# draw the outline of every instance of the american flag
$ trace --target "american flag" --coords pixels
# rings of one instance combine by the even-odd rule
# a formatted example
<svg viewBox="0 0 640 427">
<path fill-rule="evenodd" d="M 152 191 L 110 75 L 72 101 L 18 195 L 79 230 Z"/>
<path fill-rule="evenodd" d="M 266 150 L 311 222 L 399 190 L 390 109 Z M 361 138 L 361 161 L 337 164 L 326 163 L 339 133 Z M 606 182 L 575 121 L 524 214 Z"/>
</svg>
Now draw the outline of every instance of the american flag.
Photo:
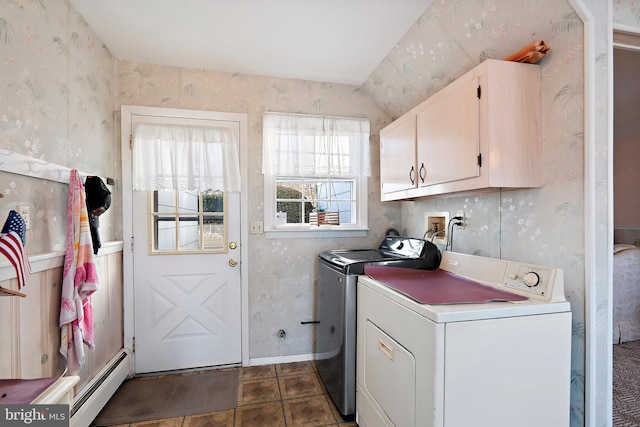
<svg viewBox="0 0 640 427">
<path fill-rule="evenodd" d="M 8 220 L 5 223 L 0 236 L 0 253 L 7 257 L 11 263 L 15 267 L 18 283 L 18 290 L 26 285 L 31 271 L 30 265 L 27 254 L 24 248 L 26 237 L 26 225 L 22 217 L 15 211 L 13 210 L 9 212 Z"/>
</svg>

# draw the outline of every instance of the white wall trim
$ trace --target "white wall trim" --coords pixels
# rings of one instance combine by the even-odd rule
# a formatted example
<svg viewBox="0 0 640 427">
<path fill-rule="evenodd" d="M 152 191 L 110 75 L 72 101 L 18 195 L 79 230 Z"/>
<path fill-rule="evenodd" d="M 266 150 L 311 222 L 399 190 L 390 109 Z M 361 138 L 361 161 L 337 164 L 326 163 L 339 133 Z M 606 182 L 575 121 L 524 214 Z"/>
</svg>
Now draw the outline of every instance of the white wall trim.
<svg viewBox="0 0 640 427">
<path fill-rule="evenodd" d="M 129 137 L 133 115 L 149 115 L 184 118 L 208 119 L 215 113 L 217 119 L 236 121 L 240 122 L 240 165 L 241 171 L 248 171 L 248 131 L 246 114 L 156 107 L 121 105 L 121 133 L 122 175 L 123 237 L 125 244 L 123 252 L 123 269 L 124 285 L 123 289 L 124 329 L 124 347 L 133 348 L 134 327 L 133 256 L 131 241 L 133 234 L 131 218 L 126 217 L 126 212 L 132 212 L 131 169 L 125 166 L 131 165 L 131 152 L 129 148 Z M 241 350 L 242 366 L 249 366 L 249 346 L 248 261 L 248 182 L 246 173 L 241 173 L 241 215 L 240 222 L 241 232 L 240 245 L 241 293 L 242 297 L 241 306 L 241 321 L 242 325 Z"/>
<path fill-rule="evenodd" d="M 607 425 L 612 425 L 613 421 L 613 304 L 613 260 L 614 228 L 614 205 L 613 152 L 614 95 L 613 41 L 613 10 L 612 1 L 607 1 L 607 28 L 610 29 L 606 32 L 607 54 L 607 100 L 608 104 L 607 113 L 607 186 L 608 199 L 607 210 L 607 273 L 607 301 L 608 299 L 606 322 L 606 343 L 597 340 L 596 344 L 600 347 L 606 344 L 607 351 L 606 366 L 605 365 L 607 380 L 605 398 L 605 405 Z M 595 412 L 594 407 L 589 410 Z M 596 371 L 599 366 L 595 366 Z M 594 424 L 596 419 L 594 416 Z"/>
<path fill-rule="evenodd" d="M 65 184 L 69 184 L 71 168 L 18 153 L 4 149 L 0 149 L 0 158 L 2 158 L 2 162 L 0 162 L 0 171 L 6 172 L 29 177 L 39 179 Z M 90 176 L 95 174 L 81 171 L 77 173 L 82 177 Z M 100 177 L 106 183 L 107 177 Z"/>
<path fill-rule="evenodd" d="M 584 119 L 585 123 L 584 142 L 584 152 L 585 174 L 584 184 L 585 260 L 585 374 L 585 426 L 595 426 L 597 408 L 596 403 L 597 385 L 595 381 L 597 369 L 597 349 L 599 345 L 598 340 L 596 319 L 597 315 L 596 262 L 595 258 L 596 236 L 596 221 L 595 214 L 596 210 L 595 151 L 595 79 L 594 68 L 596 63 L 594 19 L 591 13 L 582 0 L 568 0 L 583 23 L 584 31 Z"/>
<path fill-rule="evenodd" d="M 29 262 L 31 266 L 31 274 L 33 274 L 47 270 L 63 266 L 64 262 L 65 250 L 59 250 L 46 253 L 37 254 L 29 257 Z M 9 261 L 2 257 L 0 260 L 0 282 L 16 278 L 16 273 L 14 267 Z M 111 241 L 109 242 L 103 242 L 98 254 L 98 257 L 113 253 L 122 252 L 122 241 Z"/>
<path fill-rule="evenodd" d="M 609 14 L 610 28 L 615 32 L 625 33 L 633 35 L 640 35 L 640 32 L 639 32 L 637 27 L 629 25 L 617 23 L 613 23 L 612 20 L 612 12 L 610 9 Z M 609 5 L 611 8 L 611 3 Z"/>
</svg>

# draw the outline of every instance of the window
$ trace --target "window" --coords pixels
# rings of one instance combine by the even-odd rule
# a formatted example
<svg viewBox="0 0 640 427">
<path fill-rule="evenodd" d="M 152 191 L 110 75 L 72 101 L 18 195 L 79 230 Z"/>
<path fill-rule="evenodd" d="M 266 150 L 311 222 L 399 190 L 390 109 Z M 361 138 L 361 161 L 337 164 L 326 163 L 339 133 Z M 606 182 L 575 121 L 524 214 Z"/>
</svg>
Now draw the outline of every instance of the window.
<svg viewBox="0 0 640 427">
<path fill-rule="evenodd" d="M 150 248 L 150 254 L 183 253 L 193 253 L 197 252 L 220 253 L 226 252 L 225 203 L 224 193 L 220 191 L 165 191 L 149 191 L 149 209 L 152 230 Z"/>
<path fill-rule="evenodd" d="M 367 229 L 367 179 L 370 174 L 369 143 L 369 122 L 365 119 L 317 116 L 277 113 L 264 113 L 263 168 L 265 187 L 265 233 L 277 232 L 279 237 L 285 237 L 288 231 L 290 236 L 301 237 L 309 234 L 331 236 L 339 235 L 364 236 Z"/>
</svg>

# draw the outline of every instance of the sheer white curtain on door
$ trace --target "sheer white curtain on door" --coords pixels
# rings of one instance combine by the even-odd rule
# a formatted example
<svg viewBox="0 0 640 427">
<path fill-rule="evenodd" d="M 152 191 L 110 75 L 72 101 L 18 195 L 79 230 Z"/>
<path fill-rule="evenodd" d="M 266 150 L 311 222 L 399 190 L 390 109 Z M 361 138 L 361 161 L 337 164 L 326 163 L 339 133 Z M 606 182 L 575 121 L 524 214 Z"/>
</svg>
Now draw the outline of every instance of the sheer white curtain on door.
<svg viewBox="0 0 640 427">
<path fill-rule="evenodd" d="M 238 137 L 232 128 L 224 127 L 214 127 L 142 123 L 135 125 L 133 134 L 132 173 L 133 190 L 147 191 L 160 190 L 198 191 L 215 190 L 231 192 L 239 192 L 241 187 L 237 141 Z"/>
</svg>

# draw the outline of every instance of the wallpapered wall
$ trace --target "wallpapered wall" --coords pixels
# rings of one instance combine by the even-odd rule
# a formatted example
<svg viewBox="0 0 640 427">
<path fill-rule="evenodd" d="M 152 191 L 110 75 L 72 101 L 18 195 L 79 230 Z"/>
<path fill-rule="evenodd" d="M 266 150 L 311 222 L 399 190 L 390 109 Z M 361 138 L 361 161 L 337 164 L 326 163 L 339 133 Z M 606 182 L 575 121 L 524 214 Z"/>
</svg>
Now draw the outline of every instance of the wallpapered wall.
<svg viewBox="0 0 640 427">
<path fill-rule="evenodd" d="M 116 61 L 67 1 L 0 0 L 0 147 L 92 173 L 120 178 L 118 111 L 121 103 L 203 109 L 248 113 L 249 120 L 249 221 L 262 220 L 262 197 L 260 117 L 265 109 L 271 110 L 370 117 L 372 124 L 373 171 L 378 167 L 377 133 L 379 129 L 484 59 L 503 57 L 535 39 L 544 39 L 553 50 L 541 63 L 543 78 L 544 189 L 473 195 L 399 203 L 379 203 L 378 174 L 369 180 L 370 234 L 367 239 L 265 240 L 262 236 L 250 235 L 250 341 L 252 358 L 311 353 L 313 333 L 298 323 L 312 314 L 315 254 L 333 247 L 367 247 L 378 243 L 387 225 L 399 226 L 406 234 L 422 236 L 424 211 L 465 210 L 469 228 L 454 233 L 453 250 L 554 265 L 565 269 L 565 283 L 574 314 L 573 336 L 572 425 L 584 425 L 585 289 L 584 251 L 595 251 L 596 291 L 591 303 L 597 310 L 595 378 L 597 426 L 606 426 L 607 354 L 606 324 L 608 283 L 607 244 L 587 249 L 584 240 L 584 135 L 583 26 L 570 4 L 581 1 L 435 0 L 423 16 L 361 87 L 222 73 Z M 0 189 L 6 196 L 0 206 L 0 216 L 19 203 L 31 205 L 34 228 L 28 232 L 27 248 L 31 255 L 63 248 L 66 186 L 0 173 Z M 608 200 L 607 93 L 607 1 L 583 0 L 594 19 L 595 128 L 593 180 L 599 200 Z M 640 27 L 640 11 L 633 0 L 617 0 L 613 2 L 614 22 Z M 122 239 L 117 185 L 114 204 L 101 222 L 103 240 Z M 598 203 L 593 216 L 599 242 L 609 242 L 607 203 Z M 280 342 L 274 334 L 280 327 L 288 330 L 287 340 Z"/>
<path fill-rule="evenodd" d="M 583 24 L 571 6 L 565 1 L 464 1 L 436 1 L 400 41 L 364 85 L 365 90 L 393 116 L 401 115 L 438 90 L 487 58 L 504 58 L 534 40 L 543 39 L 552 49 L 540 63 L 542 80 L 543 189 L 494 192 L 402 202 L 402 233 L 417 236 L 424 234 L 425 213 L 447 211 L 453 216 L 457 210 L 465 211 L 466 225 L 464 230 L 454 229 L 452 247 L 454 251 L 498 258 L 520 260 L 563 268 L 565 273 L 565 292 L 572 305 L 575 340 L 572 350 L 572 409 L 574 421 L 581 425 L 584 396 L 584 330 L 584 224 L 583 220 L 584 160 Z"/>
<path fill-rule="evenodd" d="M 373 177 L 369 181 L 369 228 L 368 238 L 276 239 L 265 239 L 263 235 L 249 235 L 249 328 L 250 358 L 256 358 L 313 353 L 313 326 L 299 324 L 315 317 L 315 277 L 317 254 L 324 250 L 347 247 L 356 248 L 377 247 L 387 227 L 400 225 L 399 203 L 386 204 L 380 203 L 378 133 L 380 128 L 391 120 L 360 88 L 354 86 L 238 74 L 146 64 L 119 60 L 117 68 L 117 105 L 140 105 L 248 113 L 248 170 L 244 171 L 248 179 L 248 203 L 246 207 L 250 221 L 263 221 L 262 129 L 262 116 L 264 111 L 275 111 L 361 117 L 369 117 L 373 137 L 371 143 Z M 287 332 L 286 339 L 280 342 L 276 333 L 282 328 Z"/>
<path fill-rule="evenodd" d="M 115 67 L 115 59 L 75 10 L 67 1 L 14 1 L 2 0 L 0 4 L 0 143 L 1 148 L 96 175 L 118 178 L 120 174 L 118 146 L 114 144 L 114 111 L 113 107 Z M 26 250 L 30 255 L 65 249 L 67 185 L 0 172 L 0 190 L 5 196 L 0 204 L 0 218 L 5 218 L 8 211 L 18 205 L 30 205 L 31 227 L 27 234 Z M 112 240 L 118 235 L 114 225 L 118 222 L 120 204 L 116 202 L 101 219 L 100 234 L 103 241 Z"/>
</svg>

